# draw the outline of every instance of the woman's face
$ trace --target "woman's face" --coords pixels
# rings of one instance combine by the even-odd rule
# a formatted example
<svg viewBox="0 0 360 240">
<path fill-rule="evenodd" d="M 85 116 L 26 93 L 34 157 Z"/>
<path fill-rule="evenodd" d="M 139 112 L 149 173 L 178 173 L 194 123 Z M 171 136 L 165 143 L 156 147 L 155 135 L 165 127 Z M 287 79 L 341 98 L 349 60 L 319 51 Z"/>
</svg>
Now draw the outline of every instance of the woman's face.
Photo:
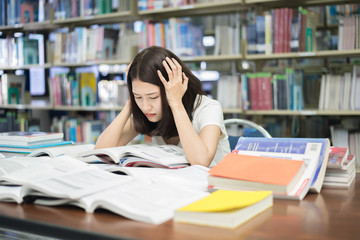
<svg viewBox="0 0 360 240">
<path fill-rule="evenodd" d="M 132 84 L 132 88 L 135 101 L 139 108 L 143 112 L 150 122 L 157 122 L 161 120 L 162 116 L 162 107 L 161 100 L 160 87 L 156 85 L 144 82 L 138 79 L 133 79 Z"/>
</svg>

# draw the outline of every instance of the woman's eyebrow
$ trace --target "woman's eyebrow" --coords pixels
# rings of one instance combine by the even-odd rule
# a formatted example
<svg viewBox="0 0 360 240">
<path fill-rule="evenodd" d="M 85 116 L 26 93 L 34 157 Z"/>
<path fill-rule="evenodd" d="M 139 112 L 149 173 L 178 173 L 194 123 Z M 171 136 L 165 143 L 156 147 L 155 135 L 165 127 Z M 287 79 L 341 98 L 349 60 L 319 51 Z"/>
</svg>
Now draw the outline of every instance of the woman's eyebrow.
<svg viewBox="0 0 360 240">
<path fill-rule="evenodd" d="M 149 95 L 158 94 L 158 92 L 153 92 L 144 94 L 145 95 Z M 140 94 L 133 92 L 134 95 L 142 95 Z"/>
</svg>

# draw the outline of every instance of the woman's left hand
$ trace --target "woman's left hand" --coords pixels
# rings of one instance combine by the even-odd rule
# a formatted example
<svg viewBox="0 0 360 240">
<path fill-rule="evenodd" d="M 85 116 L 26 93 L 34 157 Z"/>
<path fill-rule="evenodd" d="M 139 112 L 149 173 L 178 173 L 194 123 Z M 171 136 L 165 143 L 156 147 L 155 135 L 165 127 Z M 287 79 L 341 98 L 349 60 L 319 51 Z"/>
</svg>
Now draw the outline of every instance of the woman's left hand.
<svg viewBox="0 0 360 240">
<path fill-rule="evenodd" d="M 166 70 L 168 75 L 169 81 L 166 81 L 166 80 L 159 70 L 157 72 L 159 77 L 163 84 L 165 88 L 166 96 L 170 107 L 173 107 L 179 105 L 177 104 L 182 104 L 182 98 L 185 93 L 187 89 L 188 83 L 188 78 L 182 71 L 182 66 L 173 58 L 171 59 L 167 57 L 166 58 L 163 62 L 163 66 L 164 66 Z"/>
</svg>

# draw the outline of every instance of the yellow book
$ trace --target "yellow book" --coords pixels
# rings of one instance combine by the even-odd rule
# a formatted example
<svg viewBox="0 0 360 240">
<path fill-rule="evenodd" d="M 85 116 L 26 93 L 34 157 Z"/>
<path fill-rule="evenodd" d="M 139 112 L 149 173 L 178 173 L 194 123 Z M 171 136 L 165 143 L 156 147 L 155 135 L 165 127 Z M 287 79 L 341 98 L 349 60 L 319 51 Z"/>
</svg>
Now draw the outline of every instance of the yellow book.
<svg viewBox="0 0 360 240">
<path fill-rule="evenodd" d="M 219 190 L 212 193 L 208 196 L 195 202 L 176 210 L 174 217 L 174 222 L 179 222 L 227 228 L 235 228 L 269 208 L 273 205 L 273 197 L 271 191 L 241 191 Z"/>
</svg>

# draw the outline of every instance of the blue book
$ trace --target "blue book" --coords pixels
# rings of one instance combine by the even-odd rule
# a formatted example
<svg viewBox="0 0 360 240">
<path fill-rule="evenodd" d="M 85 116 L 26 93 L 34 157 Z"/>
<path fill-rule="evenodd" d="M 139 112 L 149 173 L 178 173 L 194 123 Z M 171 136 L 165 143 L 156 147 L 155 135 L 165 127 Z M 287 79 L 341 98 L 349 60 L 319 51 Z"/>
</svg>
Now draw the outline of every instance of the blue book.
<svg viewBox="0 0 360 240">
<path fill-rule="evenodd" d="M 284 198 L 290 198 L 301 199 L 306 193 L 306 184 L 310 184 L 308 191 L 317 193 L 321 191 L 322 184 L 324 179 L 330 148 L 330 141 L 326 138 L 270 138 L 248 137 L 246 138 L 240 137 L 233 153 L 235 153 L 266 156 L 281 157 L 291 159 L 305 160 L 306 169 L 304 173 L 298 189 L 294 189 L 292 196 L 280 196 Z"/>
<path fill-rule="evenodd" d="M 48 148 L 52 147 L 67 146 L 73 145 L 75 144 L 71 141 L 60 141 L 62 142 L 58 142 L 52 143 L 42 144 L 30 146 L 21 146 L 6 144 L 1 144 L 0 147 L 0 152 L 20 153 L 24 154 L 28 154 L 38 149 Z"/>
</svg>

